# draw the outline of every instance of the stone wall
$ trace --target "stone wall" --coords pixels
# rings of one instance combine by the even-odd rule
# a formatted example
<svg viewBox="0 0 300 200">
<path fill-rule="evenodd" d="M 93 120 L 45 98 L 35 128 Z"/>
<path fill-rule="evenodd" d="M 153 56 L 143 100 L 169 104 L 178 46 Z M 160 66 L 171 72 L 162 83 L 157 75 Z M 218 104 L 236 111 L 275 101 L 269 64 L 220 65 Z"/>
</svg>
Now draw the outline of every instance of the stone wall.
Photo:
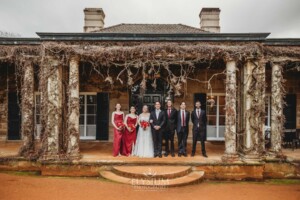
<svg viewBox="0 0 300 200">
<path fill-rule="evenodd" d="M 118 90 L 118 84 L 114 84 L 116 88 L 111 88 L 108 83 L 103 82 L 103 78 L 96 73 L 88 73 L 87 77 L 81 73 L 80 82 L 80 92 L 95 92 L 93 93 L 101 92 L 109 92 L 110 105 L 109 106 L 109 141 L 113 141 L 113 127 L 111 123 L 111 117 L 112 113 L 115 109 L 116 102 L 122 104 L 122 110 L 126 115 L 129 111 L 129 107 L 130 93 L 129 89 L 123 88 Z M 191 112 L 194 107 L 194 93 L 210 93 L 207 89 L 207 84 L 200 83 L 195 81 L 188 80 L 186 86 L 187 91 L 186 95 L 182 95 L 181 97 L 174 97 L 174 105 L 176 109 L 179 109 L 180 103 L 185 100 L 187 106 L 187 110 Z M 213 93 L 220 93 L 225 94 L 225 75 L 220 75 L 213 78 L 211 82 L 212 90 Z M 213 74 L 222 72 L 224 70 L 203 70 L 203 72 L 199 73 L 197 78 L 204 81 L 210 78 Z M 190 131 L 189 140 L 193 139 Z M 192 124 L 190 121 L 190 129 L 192 128 Z"/>
</svg>

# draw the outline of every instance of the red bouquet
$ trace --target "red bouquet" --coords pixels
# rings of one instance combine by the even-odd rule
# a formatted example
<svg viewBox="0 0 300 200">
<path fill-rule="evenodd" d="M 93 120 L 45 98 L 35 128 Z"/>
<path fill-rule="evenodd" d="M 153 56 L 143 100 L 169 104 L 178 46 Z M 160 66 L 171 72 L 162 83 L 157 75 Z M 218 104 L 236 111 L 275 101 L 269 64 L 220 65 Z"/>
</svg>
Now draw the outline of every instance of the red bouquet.
<svg viewBox="0 0 300 200">
<path fill-rule="evenodd" d="M 148 121 L 141 121 L 140 123 L 142 128 L 145 130 L 148 126 L 149 128 L 149 124 L 150 125 Z"/>
<path fill-rule="evenodd" d="M 123 122 L 119 122 L 118 121 L 117 126 L 119 129 L 123 129 L 125 126 Z"/>
<path fill-rule="evenodd" d="M 129 124 L 128 127 L 129 131 L 131 131 L 132 132 L 135 128 L 134 124 Z"/>
</svg>

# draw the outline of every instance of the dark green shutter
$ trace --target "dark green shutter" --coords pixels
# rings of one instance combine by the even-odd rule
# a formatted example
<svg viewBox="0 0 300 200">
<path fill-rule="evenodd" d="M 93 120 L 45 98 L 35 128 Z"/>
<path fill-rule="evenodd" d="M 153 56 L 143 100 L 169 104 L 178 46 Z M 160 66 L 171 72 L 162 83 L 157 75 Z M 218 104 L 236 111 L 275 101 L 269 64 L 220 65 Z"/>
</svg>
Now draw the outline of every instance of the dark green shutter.
<svg viewBox="0 0 300 200">
<path fill-rule="evenodd" d="M 283 113 L 285 116 L 285 126 L 284 124 L 285 129 L 296 129 L 296 94 L 287 94 L 285 98 L 286 106 L 284 108 Z"/>
<path fill-rule="evenodd" d="M 109 136 L 109 121 L 110 123 L 109 114 L 109 94 L 107 93 L 97 93 L 97 111 L 96 136 L 96 140 L 108 140 Z"/>
<path fill-rule="evenodd" d="M 16 92 L 9 92 L 8 97 L 8 140 L 19 140 L 21 139 L 20 134 L 21 136 L 20 130 L 21 132 L 21 119 L 20 108 L 18 102 L 20 99 L 17 94 Z"/>
</svg>

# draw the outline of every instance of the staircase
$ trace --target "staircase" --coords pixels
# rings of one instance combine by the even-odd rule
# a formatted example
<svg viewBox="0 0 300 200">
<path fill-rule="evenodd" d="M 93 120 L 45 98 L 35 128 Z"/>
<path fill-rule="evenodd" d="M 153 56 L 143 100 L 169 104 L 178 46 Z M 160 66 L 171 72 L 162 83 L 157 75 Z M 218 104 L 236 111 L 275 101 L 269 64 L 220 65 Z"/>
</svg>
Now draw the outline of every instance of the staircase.
<svg viewBox="0 0 300 200">
<path fill-rule="evenodd" d="M 199 183 L 202 181 L 204 175 L 204 171 L 193 171 L 191 166 L 186 166 L 113 166 L 112 168 L 105 170 L 101 171 L 100 174 L 103 177 L 109 180 L 125 184 L 129 184 L 134 186 L 159 187 L 173 187 Z"/>
</svg>

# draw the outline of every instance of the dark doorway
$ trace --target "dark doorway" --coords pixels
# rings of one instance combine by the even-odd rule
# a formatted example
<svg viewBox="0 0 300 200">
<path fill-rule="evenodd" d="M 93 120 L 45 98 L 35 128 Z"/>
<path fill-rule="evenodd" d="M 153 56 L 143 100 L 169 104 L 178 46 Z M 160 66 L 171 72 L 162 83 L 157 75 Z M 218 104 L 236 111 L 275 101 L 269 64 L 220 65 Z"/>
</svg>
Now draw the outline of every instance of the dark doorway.
<svg viewBox="0 0 300 200">
<path fill-rule="evenodd" d="M 20 140 L 21 138 L 21 132 L 20 134 L 21 128 L 21 116 L 19 104 L 20 99 L 16 92 L 9 92 L 8 97 L 8 140 Z"/>
<path fill-rule="evenodd" d="M 169 87 L 168 83 L 164 80 L 160 78 L 156 80 L 156 86 L 154 89 L 153 84 L 153 80 L 149 79 L 147 80 L 146 85 L 146 89 L 144 92 L 140 87 L 140 85 L 141 81 L 139 81 L 132 87 L 130 95 L 130 99 L 129 106 L 135 106 L 139 115 L 142 111 L 143 104 L 144 105 L 148 105 L 149 109 L 149 113 L 150 112 L 154 109 L 154 105 L 156 101 L 160 101 L 162 110 L 165 106 L 165 101 L 168 96 L 173 102 L 173 94 L 169 93 L 168 94 L 169 88 Z"/>
<path fill-rule="evenodd" d="M 285 126 L 284 124 L 285 129 L 296 129 L 296 94 L 287 94 L 285 98 L 286 106 L 284 108 L 283 113 L 285 116 Z"/>
<path fill-rule="evenodd" d="M 109 115 L 109 94 L 107 93 L 97 93 L 97 114 L 96 121 L 97 119 L 96 126 L 96 140 L 108 140 L 109 138 L 109 120 L 110 122 Z"/>
</svg>

